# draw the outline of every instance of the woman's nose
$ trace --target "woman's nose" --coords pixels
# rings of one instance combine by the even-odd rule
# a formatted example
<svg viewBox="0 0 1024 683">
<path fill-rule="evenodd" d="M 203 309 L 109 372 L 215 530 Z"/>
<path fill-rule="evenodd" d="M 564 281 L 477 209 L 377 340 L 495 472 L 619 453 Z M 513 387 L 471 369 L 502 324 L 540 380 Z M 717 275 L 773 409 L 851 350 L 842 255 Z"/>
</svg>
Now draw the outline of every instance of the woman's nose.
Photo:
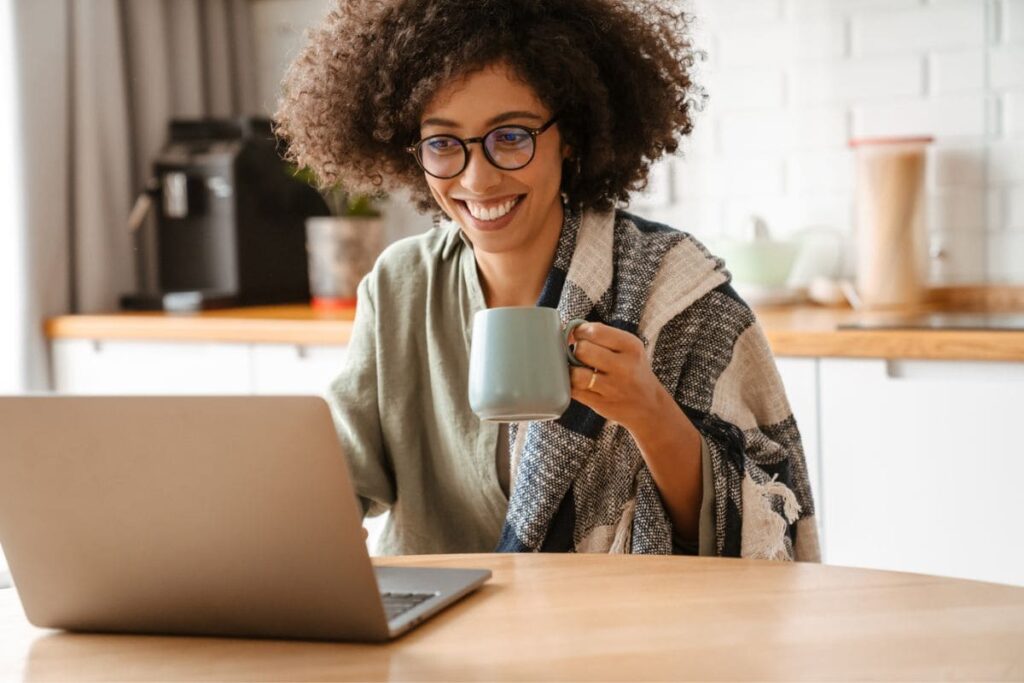
<svg viewBox="0 0 1024 683">
<path fill-rule="evenodd" d="M 488 161 L 479 147 L 474 145 L 470 152 L 467 165 L 460 177 L 460 182 L 465 189 L 473 194 L 482 195 L 498 186 L 501 181 L 501 171 L 494 166 Z"/>
</svg>

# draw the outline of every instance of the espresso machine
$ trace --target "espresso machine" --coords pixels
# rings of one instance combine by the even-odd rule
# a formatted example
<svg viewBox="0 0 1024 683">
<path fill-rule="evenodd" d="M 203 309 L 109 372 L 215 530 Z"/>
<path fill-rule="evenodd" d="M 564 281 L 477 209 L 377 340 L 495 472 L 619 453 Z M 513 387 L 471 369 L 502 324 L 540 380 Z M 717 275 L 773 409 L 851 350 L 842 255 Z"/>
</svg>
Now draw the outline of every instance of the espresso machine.
<svg viewBox="0 0 1024 683">
<path fill-rule="evenodd" d="M 168 142 L 153 162 L 153 178 L 137 202 L 128 221 L 137 241 L 140 291 L 124 295 L 120 302 L 125 309 L 185 311 L 219 307 L 309 301 L 309 290 L 305 236 L 305 218 L 329 213 L 320 192 L 295 176 L 282 158 L 268 118 L 171 120 Z"/>
</svg>

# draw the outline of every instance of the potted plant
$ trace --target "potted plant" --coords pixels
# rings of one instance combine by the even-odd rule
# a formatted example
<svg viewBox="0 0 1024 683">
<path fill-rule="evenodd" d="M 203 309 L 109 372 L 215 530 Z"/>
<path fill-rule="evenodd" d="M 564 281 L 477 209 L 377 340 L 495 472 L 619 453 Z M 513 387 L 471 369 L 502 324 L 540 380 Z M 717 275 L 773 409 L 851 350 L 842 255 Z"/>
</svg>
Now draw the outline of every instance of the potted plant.
<svg viewBox="0 0 1024 683">
<path fill-rule="evenodd" d="M 316 310 L 334 310 L 354 307 L 356 303 L 356 292 L 359 282 L 372 268 L 384 245 L 384 223 L 378 204 L 384 195 L 351 194 L 339 185 L 320 190 L 331 215 L 306 218 L 306 240 L 309 265 L 311 304 Z M 297 174 L 316 186 L 315 178 L 307 168 Z"/>
</svg>

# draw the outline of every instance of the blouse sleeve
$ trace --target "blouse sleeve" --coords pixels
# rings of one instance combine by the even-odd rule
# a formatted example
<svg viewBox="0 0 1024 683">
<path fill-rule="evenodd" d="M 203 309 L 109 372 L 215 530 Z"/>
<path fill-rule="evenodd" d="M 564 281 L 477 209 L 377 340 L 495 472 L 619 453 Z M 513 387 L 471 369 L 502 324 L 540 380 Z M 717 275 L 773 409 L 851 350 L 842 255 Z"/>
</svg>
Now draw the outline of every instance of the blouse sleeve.
<svg viewBox="0 0 1024 683">
<path fill-rule="evenodd" d="M 394 504 L 396 495 L 393 471 L 382 433 L 378 396 L 377 341 L 378 317 L 371 272 L 359 285 L 356 314 L 343 368 L 330 386 L 327 399 L 343 451 L 348 461 L 356 491 L 362 504 L 364 515 L 374 516 L 385 512 Z"/>
<path fill-rule="evenodd" d="M 696 542 L 682 540 L 673 532 L 673 554 L 709 556 L 715 556 L 714 504 L 714 481 L 709 449 L 703 435 L 700 435 L 702 468 L 702 501 L 700 510 L 698 538 Z"/>
</svg>

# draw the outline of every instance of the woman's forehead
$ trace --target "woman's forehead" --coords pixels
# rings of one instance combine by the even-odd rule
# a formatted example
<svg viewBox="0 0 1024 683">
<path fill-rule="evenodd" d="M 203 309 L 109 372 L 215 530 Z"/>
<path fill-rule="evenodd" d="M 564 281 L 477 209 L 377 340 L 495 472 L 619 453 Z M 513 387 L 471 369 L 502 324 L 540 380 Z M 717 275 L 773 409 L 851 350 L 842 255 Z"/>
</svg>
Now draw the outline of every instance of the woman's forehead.
<svg viewBox="0 0 1024 683">
<path fill-rule="evenodd" d="M 495 123 L 498 119 L 511 113 L 519 114 L 519 120 L 528 123 L 535 118 L 538 125 L 545 120 L 549 113 L 531 85 L 501 62 L 454 78 L 441 86 L 424 108 L 420 125 L 432 125 L 470 128 Z"/>
</svg>

